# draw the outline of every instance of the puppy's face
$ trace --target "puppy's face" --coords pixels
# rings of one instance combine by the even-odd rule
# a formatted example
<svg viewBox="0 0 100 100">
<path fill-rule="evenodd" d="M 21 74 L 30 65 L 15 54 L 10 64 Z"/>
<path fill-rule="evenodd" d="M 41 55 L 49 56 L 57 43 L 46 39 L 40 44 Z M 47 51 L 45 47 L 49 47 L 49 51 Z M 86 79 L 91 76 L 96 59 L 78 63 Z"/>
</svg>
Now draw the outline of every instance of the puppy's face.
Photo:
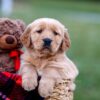
<svg viewBox="0 0 100 100">
<path fill-rule="evenodd" d="M 42 54 L 54 54 L 59 50 L 63 48 L 64 48 L 65 36 L 65 29 L 63 25 L 59 22 L 57 20 L 45 18 L 40 18 L 42 19 L 39 19 L 30 24 L 27 28 L 25 32 L 22 37 L 22 41 L 27 47 L 31 47 L 32 48 L 36 51 L 40 52 Z M 69 38 L 67 35 L 66 41 L 67 39 L 67 44 L 65 44 L 68 48 L 69 46 Z M 25 35 L 26 33 L 26 37 Z"/>
</svg>

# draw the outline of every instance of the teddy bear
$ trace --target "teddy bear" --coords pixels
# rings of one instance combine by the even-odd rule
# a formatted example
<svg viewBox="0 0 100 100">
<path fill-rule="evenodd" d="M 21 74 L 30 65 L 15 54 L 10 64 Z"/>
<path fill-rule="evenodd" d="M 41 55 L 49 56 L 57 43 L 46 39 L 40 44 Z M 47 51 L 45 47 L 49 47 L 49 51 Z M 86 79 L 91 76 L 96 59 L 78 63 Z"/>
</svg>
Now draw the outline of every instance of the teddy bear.
<svg viewBox="0 0 100 100">
<path fill-rule="evenodd" d="M 11 91 L 14 91 L 11 89 L 16 89 L 14 88 L 10 88 L 14 86 L 15 81 L 17 82 L 16 85 L 18 91 L 20 91 L 19 93 L 23 91 L 23 93 L 25 93 L 23 89 L 22 90 L 21 86 L 17 86 L 17 83 L 21 83 L 18 81 L 21 81 L 21 76 L 20 78 L 17 74 L 16 76 L 15 74 L 19 68 L 20 64 L 20 56 L 22 53 L 20 49 L 22 48 L 22 44 L 20 40 L 20 37 L 23 32 L 25 28 L 25 25 L 23 21 L 19 20 L 12 20 L 8 18 L 0 18 L 0 100 L 3 99 L 4 99 L 11 93 L 9 92 L 16 93 Z"/>
<path fill-rule="evenodd" d="M 15 59 L 15 57 L 13 60 L 14 55 L 17 55 L 14 53 L 18 53 L 18 57 L 21 53 L 20 50 L 22 46 L 22 44 L 20 40 L 20 36 L 23 32 L 25 28 L 25 27 L 24 23 L 20 20 L 12 20 L 5 18 L 1 18 L 0 21 L 0 72 L 2 72 L 6 71 L 14 73 L 18 68 L 17 69 L 19 61 L 17 64 L 17 66 L 14 61 Z M 19 59 L 17 58 L 16 58 L 17 61 Z"/>
</svg>

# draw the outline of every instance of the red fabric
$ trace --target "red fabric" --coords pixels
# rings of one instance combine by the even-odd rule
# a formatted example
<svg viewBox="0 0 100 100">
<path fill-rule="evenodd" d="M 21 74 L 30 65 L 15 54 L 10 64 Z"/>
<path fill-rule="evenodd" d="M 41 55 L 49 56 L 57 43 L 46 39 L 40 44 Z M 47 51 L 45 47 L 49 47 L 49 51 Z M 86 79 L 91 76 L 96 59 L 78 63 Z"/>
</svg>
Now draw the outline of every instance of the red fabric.
<svg viewBox="0 0 100 100">
<path fill-rule="evenodd" d="M 0 74 L 1 76 L 0 81 L 1 85 L 0 83 L 1 87 L 6 87 L 3 89 L 7 89 L 7 91 L 6 90 L 2 92 L 2 90 L 3 88 L 0 89 L 0 92 L 4 94 L 2 95 L 6 95 L 7 92 L 7 97 L 5 100 L 7 99 L 10 100 L 25 100 L 27 93 L 22 87 L 21 85 L 22 81 L 21 76 L 13 73 L 7 72 L 1 72 Z M 13 86 L 12 87 L 8 87 L 8 84 L 12 84 Z M 12 81 L 9 81 L 12 83 L 7 83 L 9 79 L 12 79 Z M 1 95 L 0 100 L 1 100 L 2 96 Z M 8 90 L 11 89 L 11 91 Z M 13 82 L 14 80 L 14 84 Z"/>
<path fill-rule="evenodd" d="M 36 98 L 34 97 L 39 98 L 35 100 L 42 100 L 44 99 L 40 99 L 42 98 L 38 95 L 36 90 L 34 91 L 29 92 L 25 91 L 22 87 L 22 79 L 20 75 L 8 72 L 0 72 L 0 77 L 1 75 L 0 80 L 0 82 L 3 83 L 3 87 L 4 85 L 7 89 L 6 85 L 8 84 L 6 84 L 8 79 L 10 79 L 14 80 L 15 83 L 9 95 L 8 94 L 8 98 L 5 99 L 7 100 L 33 100 Z M 20 67 L 20 54 L 22 54 L 22 52 L 16 50 L 14 51 L 13 51 L 8 55 L 14 59 L 15 67 L 15 68 L 17 72 Z M 0 85 L 2 85 L 1 83 Z M 2 82 L 3 81 L 5 82 Z M 2 93 L 2 90 L 1 91 Z"/>
<path fill-rule="evenodd" d="M 9 78 L 15 81 L 17 85 L 20 85 L 21 87 L 22 79 L 20 75 L 18 75 L 8 72 L 3 72 L 4 75 Z"/>
<path fill-rule="evenodd" d="M 22 88 L 22 79 L 20 75 L 14 73 L 6 72 L 0 72 L 0 81 L 1 85 L 0 83 L 1 86 L 5 86 L 6 88 L 6 83 L 7 83 L 9 79 L 11 79 L 15 82 L 13 87 L 10 93 L 6 99 L 7 100 L 24 100 L 27 92 Z M 15 50 L 13 51 L 8 55 L 14 60 L 14 64 L 15 66 L 14 67 L 17 72 L 20 67 L 20 55 L 23 53 L 21 51 Z M 5 94 L 6 93 L 8 92 L 4 92 L 4 96 Z M 0 92 L 2 92 L 2 88 L 1 91 Z M 1 96 L 0 98 L 1 100 Z"/>
<path fill-rule="evenodd" d="M 11 94 L 10 92 L 9 98 L 6 98 L 6 100 L 24 100 L 25 95 L 25 91 L 22 89 L 22 80 L 21 76 L 13 73 L 7 72 L 2 72 L 2 73 L 5 77 L 6 78 L 2 80 L 5 82 L 6 82 L 9 78 L 10 79 L 14 80 L 15 84 L 13 88 Z M 14 65 L 16 65 L 14 67 L 17 72 L 20 67 L 20 56 L 22 53 L 22 52 L 18 50 L 13 50 L 15 51 L 11 51 L 9 55 L 14 61 Z M 4 83 L 4 85 L 5 84 L 7 83 Z"/>
<path fill-rule="evenodd" d="M 16 71 L 18 71 L 20 67 L 20 56 L 23 52 L 18 50 L 14 50 L 10 52 L 9 56 L 14 59 L 14 62 L 15 66 L 14 67 Z M 22 79 L 20 75 L 13 74 L 15 73 L 6 72 L 2 72 L 6 77 L 10 78 L 16 82 L 16 84 L 20 85 L 21 87 Z"/>
<path fill-rule="evenodd" d="M 24 53 L 23 52 L 18 50 L 14 50 L 10 52 L 9 56 L 14 59 L 14 62 L 15 66 L 14 67 L 16 71 L 18 71 L 20 67 L 20 55 Z M 11 78 L 11 79 L 15 80 L 16 84 L 17 84 L 21 85 L 22 79 L 20 75 L 13 74 L 8 72 L 3 72 L 6 76 Z"/>
<path fill-rule="evenodd" d="M 22 52 L 18 50 L 13 50 L 15 51 L 11 51 L 9 55 L 10 57 L 14 59 L 15 67 L 14 67 L 17 72 L 20 66 L 20 56 L 22 53 Z"/>
</svg>

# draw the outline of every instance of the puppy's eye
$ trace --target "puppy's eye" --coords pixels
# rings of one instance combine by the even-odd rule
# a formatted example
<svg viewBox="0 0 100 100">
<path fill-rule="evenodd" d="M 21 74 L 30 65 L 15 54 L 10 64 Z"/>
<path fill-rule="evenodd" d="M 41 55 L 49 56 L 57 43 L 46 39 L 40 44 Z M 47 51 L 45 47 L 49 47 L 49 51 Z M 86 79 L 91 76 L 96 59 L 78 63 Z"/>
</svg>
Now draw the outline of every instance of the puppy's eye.
<svg viewBox="0 0 100 100">
<path fill-rule="evenodd" d="M 53 31 L 54 35 L 59 35 L 59 33 L 55 31 L 54 32 Z"/>
<path fill-rule="evenodd" d="M 42 29 L 35 31 L 40 34 L 40 32 L 41 34 L 43 30 Z"/>
</svg>

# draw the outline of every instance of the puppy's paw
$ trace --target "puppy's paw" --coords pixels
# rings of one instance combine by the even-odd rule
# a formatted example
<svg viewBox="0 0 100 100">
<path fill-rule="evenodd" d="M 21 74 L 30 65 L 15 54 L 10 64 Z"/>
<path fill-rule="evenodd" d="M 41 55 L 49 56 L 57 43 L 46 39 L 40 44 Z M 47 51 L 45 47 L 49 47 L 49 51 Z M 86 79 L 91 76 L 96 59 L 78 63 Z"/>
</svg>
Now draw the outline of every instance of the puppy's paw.
<svg viewBox="0 0 100 100">
<path fill-rule="evenodd" d="M 38 91 L 39 89 L 39 94 L 43 97 L 47 97 L 51 95 L 52 94 L 54 85 L 53 82 L 48 81 L 46 80 L 42 80 L 39 85 Z"/>
<path fill-rule="evenodd" d="M 25 90 L 30 91 L 35 89 L 37 85 L 37 80 L 35 80 L 32 78 L 24 78 L 26 79 L 22 79 L 22 86 Z"/>
</svg>

